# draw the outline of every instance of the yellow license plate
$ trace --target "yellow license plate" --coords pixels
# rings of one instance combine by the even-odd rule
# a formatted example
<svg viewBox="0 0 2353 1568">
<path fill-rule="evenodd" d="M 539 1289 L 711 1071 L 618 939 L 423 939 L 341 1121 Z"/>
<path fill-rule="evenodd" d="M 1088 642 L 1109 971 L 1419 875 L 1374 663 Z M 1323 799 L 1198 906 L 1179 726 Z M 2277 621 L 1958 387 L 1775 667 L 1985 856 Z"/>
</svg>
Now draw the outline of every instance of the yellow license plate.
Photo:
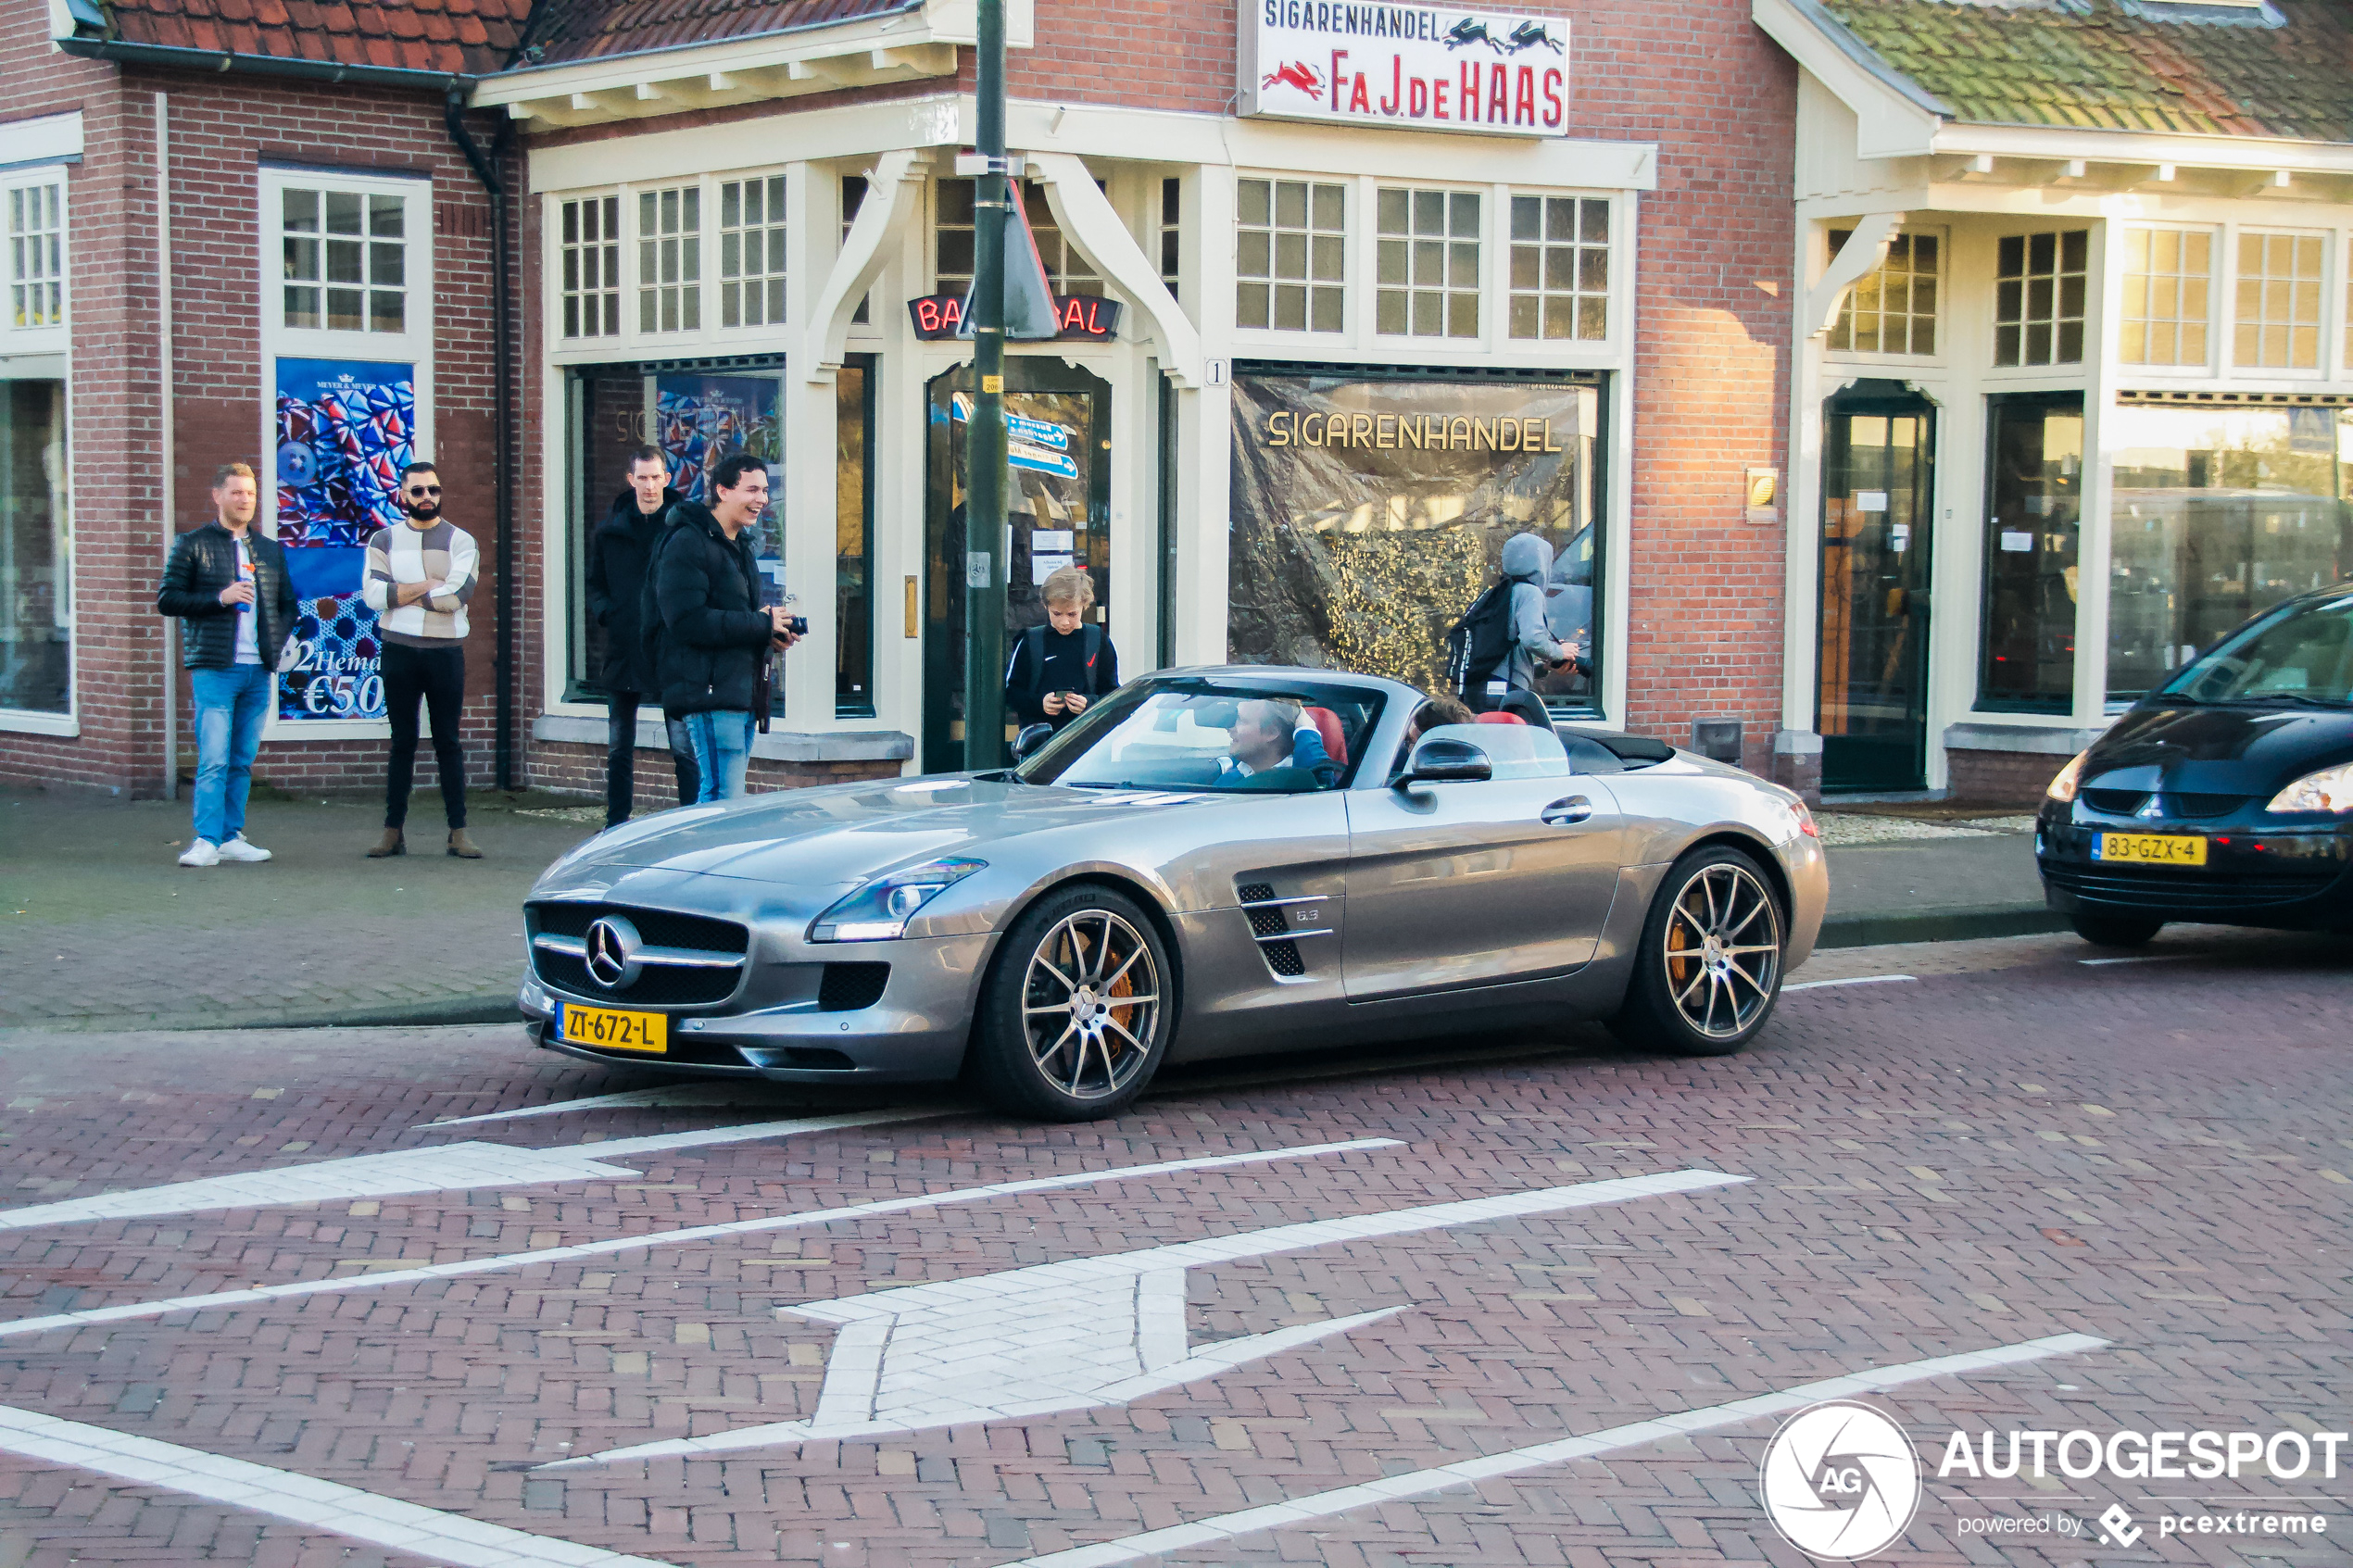
<svg viewBox="0 0 2353 1568">
<path fill-rule="evenodd" d="M 2102 862 L 2172 866 L 2204 867 L 2208 859 L 2208 840 L 2201 836 L 2120 834 L 2100 834 L 2095 858 Z"/>
<path fill-rule="evenodd" d="M 569 1042 L 603 1049 L 655 1054 L 667 1054 L 667 1016 L 662 1014 L 595 1008 L 566 1004 L 563 1010 L 562 1037 Z"/>
</svg>

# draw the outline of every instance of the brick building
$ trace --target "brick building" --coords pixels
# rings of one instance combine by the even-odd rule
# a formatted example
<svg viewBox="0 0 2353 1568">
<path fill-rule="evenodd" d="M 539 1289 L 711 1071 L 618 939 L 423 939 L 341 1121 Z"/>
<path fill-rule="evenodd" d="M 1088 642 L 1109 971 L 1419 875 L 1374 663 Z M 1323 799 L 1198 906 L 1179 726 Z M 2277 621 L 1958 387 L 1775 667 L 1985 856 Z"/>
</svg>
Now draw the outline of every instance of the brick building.
<svg viewBox="0 0 2353 1568">
<path fill-rule="evenodd" d="M 46 169 L 69 209 L 66 322 L 0 332 L 0 364 L 46 366 L 71 411 L 71 486 L 56 490 L 45 569 L 61 584 L 69 504 L 72 595 L 15 587 L 8 636 L 70 633 L 64 695 L 0 684 L 0 775 L 155 789 L 163 771 L 162 655 L 147 601 L 164 538 L 149 485 L 114 483 L 102 455 L 158 441 L 155 102 L 170 104 L 176 515 L 195 521 L 216 455 L 304 445 L 297 425 L 398 401 L 397 367 L 411 366 L 417 441 L 444 462 L 457 516 L 508 569 L 477 600 L 470 754 L 523 784 L 594 789 L 605 733 L 582 579 L 586 533 L 613 502 L 627 445 L 652 439 L 688 481 L 727 446 L 765 455 L 779 504 L 762 530 L 763 570 L 811 621 L 754 753 L 756 785 L 956 766 L 961 757 L 962 451 L 969 353 L 951 327 L 972 261 L 971 185 L 954 167 L 973 131 L 968 0 L 807 0 L 648 12 L 615 0 L 542 0 L 533 13 L 363 7 L 351 29 L 194 21 L 194 0 L 73 10 L 76 54 L 57 54 L 42 8 L 8 0 L 10 114 L 0 167 Z M 1125 669 L 1235 659 L 1334 664 L 1433 679 L 1440 636 L 1519 529 L 1552 540 L 1554 628 L 1590 642 L 1590 667 L 1547 683 L 1555 711 L 1721 747 L 1764 771 L 1783 729 L 1786 538 L 1776 487 L 1788 426 L 1798 69 L 1732 0 L 1503 15 L 1273 0 L 1254 10 L 1182 0 L 1141 13 L 1013 0 L 1010 141 L 1063 332 L 1012 349 L 1011 630 L 1042 619 L 1035 586 L 1059 564 L 1088 568 Z M 372 777 L 377 749 L 358 625 L 290 684 L 261 771 L 355 786 Z M 365 272 L 346 289 L 343 334 L 308 323 L 309 191 L 342 194 L 344 217 L 408 203 L 402 330 L 374 332 Z M 472 140 L 513 196 L 512 527 L 496 526 L 495 208 L 445 120 L 454 89 Z M 268 465 L 280 527 L 318 478 L 300 449 Z M 503 730 L 495 649 L 511 636 Z M 298 59 L 346 82 L 274 74 Z"/>
<path fill-rule="evenodd" d="M 2353 33 L 2345 6 L 2305 0 L 2048 0 L 1998 5 L 1925 0 L 1755 0 L 1755 19 L 1798 63 L 1794 268 L 1810 284 L 1795 330 L 1785 745 L 1819 747 L 1824 787 L 2032 795 L 2120 712 L 2246 617 L 2295 593 L 2353 576 L 2353 337 L 2347 289 L 2353 229 Z"/>
</svg>

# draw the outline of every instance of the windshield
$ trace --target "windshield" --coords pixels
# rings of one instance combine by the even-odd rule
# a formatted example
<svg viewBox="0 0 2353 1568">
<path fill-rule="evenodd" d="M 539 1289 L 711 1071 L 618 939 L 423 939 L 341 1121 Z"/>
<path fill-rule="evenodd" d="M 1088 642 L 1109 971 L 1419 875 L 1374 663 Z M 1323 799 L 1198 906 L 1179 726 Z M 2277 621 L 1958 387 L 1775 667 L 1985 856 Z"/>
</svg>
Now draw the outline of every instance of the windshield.
<svg viewBox="0 0 2353 1568">
<path fill-rule="evenodd" d="M 1106 699 L 1014 771 L 1024 783 L 1077 787 L 1130 787 L 1297 794 L 1344 787 L 1378 720 L 1384 699 L 1379 691 L 1315 683 L 1242 682 L 1182 677 L 1137 684 Z"/>
<path fill-rule="evenodd" d="M 2353 699 L 2353 594 L 2346 594 L 2294 608 L 2258 621 L 2227 638 L 2195 661 L 2158 693 L 2161 697 L 2200 704 L 2238 702 L 2346 706 Z"/>
</svg>

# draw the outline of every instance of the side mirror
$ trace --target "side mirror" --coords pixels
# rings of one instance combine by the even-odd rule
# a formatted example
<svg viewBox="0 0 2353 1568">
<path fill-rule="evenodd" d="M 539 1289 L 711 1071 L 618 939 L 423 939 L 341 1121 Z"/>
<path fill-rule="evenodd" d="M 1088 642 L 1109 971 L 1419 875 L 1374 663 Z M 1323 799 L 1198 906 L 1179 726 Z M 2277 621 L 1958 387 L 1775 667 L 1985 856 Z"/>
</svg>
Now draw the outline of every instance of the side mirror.
<svg viewBox="0 0 2353 1568">
<path fill-rule="evenodd" d="M 1393 788 L 1423 784 L 1488 782 L 1492 778 L 1492 764 L 1484 751 L 1467 741 L 1436 736 L 1424 739 L 1412 751 L 1406 771 L 1396 779 Z"/>
<path fill-rule="evenodd" d="M 1026 759 L 1051 740 L 1055 733 L 1051 725 L 1041 722 L 1026 726 L 1018 733 L 1012 748 L 1013 759 L 1017 763 Z"/>
</svg>

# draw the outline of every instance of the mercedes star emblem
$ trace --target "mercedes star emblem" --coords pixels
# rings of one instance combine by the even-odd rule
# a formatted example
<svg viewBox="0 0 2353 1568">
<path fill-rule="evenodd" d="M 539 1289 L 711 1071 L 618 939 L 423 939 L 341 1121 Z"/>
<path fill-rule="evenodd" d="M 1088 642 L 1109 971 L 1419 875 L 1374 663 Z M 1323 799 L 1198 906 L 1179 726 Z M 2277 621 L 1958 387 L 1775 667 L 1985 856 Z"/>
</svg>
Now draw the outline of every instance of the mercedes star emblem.
<svg viewBox="0 0 2353 1568">
<path fill-rule="evenodd" d="M 637 955 L 640 944 L 639 935 L 629 921 L 616 916 L 600 918 L 591 924 L 585 942 L 585 961 L 590 975 L 598 985 L 609 990 L 619 990 L 635 982 L 642 968 Z"/>
</svg>

